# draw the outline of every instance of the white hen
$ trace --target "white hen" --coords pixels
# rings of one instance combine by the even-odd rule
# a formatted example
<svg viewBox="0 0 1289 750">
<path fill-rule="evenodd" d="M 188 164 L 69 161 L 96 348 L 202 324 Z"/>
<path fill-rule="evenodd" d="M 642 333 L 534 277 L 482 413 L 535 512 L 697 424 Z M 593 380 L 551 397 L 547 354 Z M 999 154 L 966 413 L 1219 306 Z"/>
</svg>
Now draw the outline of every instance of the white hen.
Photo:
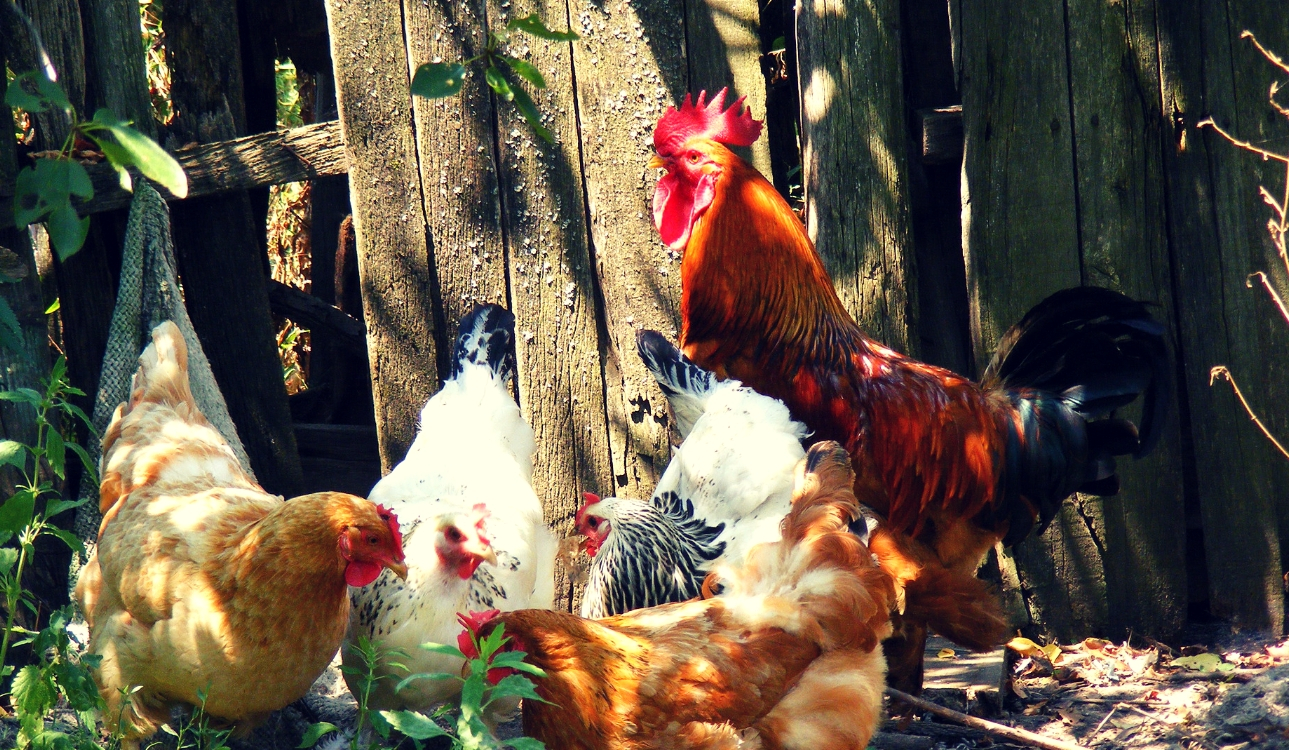
<svg viewBox="0 0 1289 750">
<path fill-rule="evenodd" d="M 783 403 L 730 380 L 718 381 L 713 374 L 696 366 L 658 332 L 642 331 L 638 339 L 638 352 L 667 395 L 681 441 L 649 502 L 589 495 L 576 517 L 576 530 L 587 537 L 583 548 L 594 556 L 581 609 L 582 616 L 596 618 L 694 597 L 699 594 L 704 576 L 718 562 L 737 565 L 753 545 L 780 540 L 780 522 L 791 508 L 795 467 L 805 454 L 800 441 L 808 434 Z"/>
<path fill-rule="evenodd" d="M 459 673 L 462 660 L 417 648 L 424 642 L 453 643 L 461 630 L 456 613 L 492 609 L 550 608 L 553 604 L 556 539 L 544 522 L 541 505 L 531 485 L 534 436 L 508 389 L 514 361 L 514 316 L 496 305 L 478 306 L 462 320 L 453 355 L 453 375 L 421 411 L 420 430 L 405 459 L 374 487 L 369 498 L 390 507 L 401 520 L 408 573 L 406 582 L 384 575 L 368 588 L 352 590 L 352 610 L 343 657 L 346 666 L 362 667 L 352 645 L 363 635 L 384 648 L 400 648 L 407 657 L 398 659 L 413 673 Z M 454 680 L 417 680 L 395 695 L 394 688 L 406 672 L 384 668 L 368 702 L 373 709 L 423 709 L 456 696 L 460 683 Z M 355 675 L 345 675 L 352 691 L 357 688 Z"/>
</svg>

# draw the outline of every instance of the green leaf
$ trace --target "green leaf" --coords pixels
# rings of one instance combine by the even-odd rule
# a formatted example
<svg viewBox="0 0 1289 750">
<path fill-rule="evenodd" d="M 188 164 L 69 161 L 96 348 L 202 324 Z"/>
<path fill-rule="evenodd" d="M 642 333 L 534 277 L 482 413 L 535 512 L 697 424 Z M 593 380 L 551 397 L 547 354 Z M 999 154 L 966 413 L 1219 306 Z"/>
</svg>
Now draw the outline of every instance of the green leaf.
<svg viewBox="0 0 1289 750">
<path fill-rule="evenodd" d="M 559 32 L 549 29 L 542 21 L 536 12 L 528 16 L 511 20 L 505 27 L 510 30 L 519 30 L 540 38 L 556 41 L 573 41 L 579 39 L 579 35 L 572 31 Z"/>
<path fill-rule="evenodd" d="M 545 744 L 537 739 L 526 737 L 520 737 L 502 742 L 502 746 L 507 747 L 514 748 L 514 750 L 545 750 Z"/>
<path fill-rule="evenodd" d="M 459 676 L 448 673 L 438 672 L 434 673 L 419 673 L 408 676 L 399 682 L 396 686 L 394 691 L 396 694 L 400 692 L 413 682 L 426 679 L 433 680 L 445 680 L 450 679 L 461 680 Z"/>
<path fill-rule="evenodd" d="M 420 713 L 409 711 L 380 711 L 379 713 L 394 729 L 415 740 L 422 740 L 450 735 L 429 718 Z"/>
<path fill-rule="evenodd" d="M 55 298 L 52 304 L 49 305 L 44 312 L 44 314 L 48 315 L 58 311 L 61 307 L 61 302 L 60 298 Z"/>
<path fill-rule="evenodd" d="M 463 660 L 467 657 L 456 647 L 444 644 L 430 643 L 422 643 L 419 648 L 430 652 L 450 656 L 454 656 Z"/>
<path fill-rule="evenodd" d="M 319 740 L 322 736 L 337 730 L 336 726 L 328 722 L 319 722 L 310 725 L 307 729 L 300 742 L 297 746 L 297 750 L 304 750 L 308 748 L 312 748 Z"/>
<path fill-rule="evenodd" d="M 17 562 L 19 557 L 19 550 L 10 547 L 0 548 L 0 575 L 5 575 L 9 573 Z"/>
<path fill-rule="evenodd" d="M 476 711 L 482 707 L 482 700 L 486 685 L 486 679 L 481 675 L 471 675 L 463 683 L 460 701 L 463 715 L 469 710 Z"/>
<path fill-rule="evenodd" d="M 0 298 L 0 346 L 26 359 L 28 358 L 26 347 L 20 324 L 8 303 L 4 298 Z"/>
<path fill-rule="evenodd" d="M 95 112 L 93 122 L 108 130 L 124 153 L 114 150 L 117 159 L 112 161 L 116 167 L 135 166 L 147 177 L 161 185 L 178 199 L 186 198 L 188 191 L 187 176 L 177 161 L 154 141 L 133 128 L 126 122 L 120 119 L 110 109 L 102 108 Z M 102 147 L 106 140 L 98 136 L 96 132 L 90 131 L 88 135 Z M 107 156 L 110 152 L 105 148 L 104 152 Z"/>
<path fill-rule="evenodd" d="M 544 140 L 551 144 L 554 140 L 551 131 L 541 124 L 541 116 L 530 96 L 522 87 L 517 86 L 512 89 L 514 95 L 513 102 L 517 109 L 536 133 Z"/>
<path fill-rule="evenodd" d="M 50 429 L 47 434 L 46 459 L 54 473 L 61 479 L 65 477 L 65 442 L 60 434 L 54 429 Z"/>
<path fill-rule="evenodd" d="M 1213 653 L 1202 653 L 1193 656 L 1177 658 L 1171 661 L 1170 666 L 1204 672 L 1211 672 L 1216 671 L 1223 662 L 1222 658 L 1218 655 Z"/>
<path fill-rule="evenodd" d="M 25 469 L 26 454 L 27 450 L 25 445 L 16 441 L 4 439 L 6 440 L 0 440 L 0 466 L 10 465 L 21 471 Z"/>
<path fill-rule="evenodd" d="M 489 693 L 488 703 L 503 697 L 516 697 L 545 702 L 536 692 L 533 682 L 525 676 L 516 674 L 505 677 L 492 687 Z"/>
<path fill-rule="evenodd" d="M 5 103 L 12 107 L 16 107 L 31 112 L 45 112 L 52 106 L 66 111 L 72 108 L 66 95 L 59 86 L 48 78 L 43 70 L 31 70 L 17 76 L 8 86 L 5 93 Z"/>
<path fill-rule="evenodd" d="M 426 98 L 441 98 L 453 95 L 459 92 L 462 87 L 465 74 L 465 69 L 459 61 L 452 63 L 427 63 L 418 67 L 414 75 L 411 86 L 411 93 Z"/>
<path fill-rule="evenodd" d="M 39 406 L 44 398 L 39 393 L 29 388 L 19 388 L 12 391 L 6 391 L 0 392 L 0 401 L 7 401 L 30 404 L 34 406 Z"/>
<path fill-rule="evenodd" d="M 97 473 L 97 468 L 86 450 L 81 446 L 75 443 L 68 443 L 67 448 L 72 451 L 77 456 L 81 463 L 84 473 L 81 480 L 91 482 L 95 485 L 99 485 L 99 479 Z"/>
<path fill-rule="evenodd" d="M 543 678 L 547 676 L 545 671 L 535 665 L 524 662 L 523 660 L 526 656 L 525 652 L 515 651 L 500 653 L 494 657 L 491 663 L 491 667 L 496 668 L 512 668 L 539 677 Z"/>
<path fill-rule="evenodd" d="M 74 533 L 55 527 L 47 527 L 46 532 L 62 540 L 71 550 L 82 558 L 87 557 L 87 552 L 81 540 Z"/>
<path fill-rule="evenodd" d="M 55 706 L 57 695 L 54 687 L 35 665 L 27 665 L 20 670 L 13 680 L 11 692 L 14 707 L 18 716 L 28 715 L 40 717 Z"/>
<path fill-rule="evenodd" d="M 62 167 L 66 173 L 69 193 L 84 200 L 88 200 L 94 197 L 93 185 L 85 168 L 80 162 L 73 160 L 58 160 L 62 164 L 66 166 Z"/>
<path fill-rule="evenodd" d="M 786 37 L 780 36 L 774 39 L 771 45 L 770 52 L 784 51 L 786 48 Z"/>
<path fill-rule="evenodd" d="M 89 670 L 78 664 L 64 662 L 60 662 L 54 665 L 54 674 L 57 684 L 67 698 L 69 704 L 74 711 L 90 711 L 99 707 L 100 694 Z"/>
<path fill-rule="evenodd" d="M 59 498 L 47 502 L 44 513 L 46 518 L 52 518 L 57 515 L 71 509 L 80 507 L 88 502 L 88 498 L 77 500 L 70 500 Z M 70 448 L 77 447 L 74 443 L 66 446 Z"/>
<path fill-rule="evenodd" d="M 14 210 L 15 226 L 20 229 L 39 221 L 49 213 L 54 207 L 50 202 L 48 183 L 50 178 L 47 167 L 41 167 L 53 160 L 39 159 L 33 167 L 25 167 L 19 171 L 15 181 Z"/>
<path fill-rule="evenodd" d="M 22 490 L 17 492 L 6 501 L 0 508 L 0 530 L 5 530 L 17 534 L 30 524 L 34 514 L 35 494 L 28 490 Z"/>
<path fill-rule="evenodd" d="M 509 84 L 505 79 L 501 72 L 495 66 L 489 65 L 485 72 L 485 77 L 486 81 L 496 94 L 505 100 L 510 101 L 514 99 L 514 94 Z"/>
<path fill-rule="evenodd" d="M 524 60 L 506 56 L 501 56 L 501 59 L 519 76 L 528 81 L 538 88 L 546 88 L 547 84 L 544 78 L 536 66 Z"/>
<path fill-rule="evenodd" d="M 52 246 L 61 261 L 65 261 L 81 249 L 85 241 L 90 223 L 89 217 L 80 217 L 69 202 L 56 207 L 51 213 L 46 221 L 46 226 Z"/>
</svg>

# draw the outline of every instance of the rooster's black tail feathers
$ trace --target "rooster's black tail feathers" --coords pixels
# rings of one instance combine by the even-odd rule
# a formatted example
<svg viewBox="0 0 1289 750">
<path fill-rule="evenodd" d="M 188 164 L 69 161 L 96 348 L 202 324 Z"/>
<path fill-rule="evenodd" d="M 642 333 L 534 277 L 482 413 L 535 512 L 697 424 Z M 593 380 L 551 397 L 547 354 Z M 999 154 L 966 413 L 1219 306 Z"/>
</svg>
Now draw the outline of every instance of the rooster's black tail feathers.
<svg viewBox="0 0 1289 750">
<path fill-rule="evenodd" d="M 489 304 L 478 306 L 461 319 L 458 336 L 453 351 L 451 378 L 458 377 L 467 364 L 486 366 L 492 370 L 495 378 L 506 379 L 514 373 L 514 362 L 515 318 L 512 313 L 498 305 Z"/>
<path fill-rule="evenodd" d="M 1005 390 L 1019 418 L 1017 428 L 1009 434 L 1004 489 L 1008 495 L 1021 495 L 1036 503 L 1041 527 L 1054 516 L 1064 498 L 1075 491 L 1110 496 L 1119 490 L 1114 457 L 1122 455 L 1144 456 L 1157 444 L 1165 428 L 1172 398 L 1171 366 L 1163 326 L 1152 317 L 1146 305 L 1114 291 L 1095 287 L 1079 287 L 1058 292 L 1039 303 L 1005 334 L 981 381 L 984 388 Z M 1114 415 L 1115 410 L 1141 397 L 1144 402 L 1139 426 Z M 1008 538 L 1023 537 L 1029 528 L 1014 515 Z"/>
<path fill-rule="evenodd" d="M 712 373 L 699 367 L 684 356 L 682 352 L 661 333 L 650 330 L 640 330 L 637 335 L 638 352 L 644 363 L 669 398 L 681 394 L 704 395 L 715 385 L 715 379 Z"/>
</svg>

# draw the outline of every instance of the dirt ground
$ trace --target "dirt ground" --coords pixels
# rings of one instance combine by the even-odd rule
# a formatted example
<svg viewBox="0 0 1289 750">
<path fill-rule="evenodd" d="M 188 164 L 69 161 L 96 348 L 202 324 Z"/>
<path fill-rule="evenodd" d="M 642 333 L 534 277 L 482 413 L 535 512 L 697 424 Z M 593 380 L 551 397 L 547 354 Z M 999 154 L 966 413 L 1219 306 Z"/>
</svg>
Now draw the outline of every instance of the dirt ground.
<svg viewBox="0 0 1289 750">
<path fill-rule="evenodd" d="M 1152 642 L 1140 648 L 1093 639 L 1071 645 L 1042 645 L 1016 638 L 1007 649 L 982 658 L 951 649 L 946 641 L 928 648 L 927 696 L 940 704 L 1086 748 L 1137 748 L 1153 750 L 1289 750 L 1289 642 L 1233 633 L 1228 628 L 1195 628 L 1183 642 L 1195 643 L 1180 650 Z M 871 745 L 879 750 L 929 750 L 933 748 L 1026 747 L 983 732 L 920 716 L 915 721 L 888 721 Z M 978 663 L 963 670 L 958 663 L 974 658 Z"/>
</svg>

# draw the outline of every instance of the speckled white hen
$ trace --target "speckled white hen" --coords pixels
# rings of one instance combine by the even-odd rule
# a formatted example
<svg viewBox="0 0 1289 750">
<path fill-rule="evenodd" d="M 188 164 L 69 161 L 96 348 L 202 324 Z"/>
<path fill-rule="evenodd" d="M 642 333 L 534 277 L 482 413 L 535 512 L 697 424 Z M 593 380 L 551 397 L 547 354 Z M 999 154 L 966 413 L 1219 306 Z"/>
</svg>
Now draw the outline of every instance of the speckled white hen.
<svg viewBox="0 0 1289 750">
<path fill-rule="evenodd" d="M 553 606 L 556 539 L 543 520 L 541 504 L 531 485 L 534 437 L 508 387 L 514 368 L 514 316 L 495 304 L 477 307 L 462 320 L 453 355 L 453 375 L 422 409 L 419 432 L 405 459 L 374 487 L 369 497 L 393 509 L 401 522 L 408 574 L 406 582 L 384 575 L 370 587 L 352 592 L 352 609 L 343 657 L 346 666 L 361 666 L 351 646 L 363 635 L 384 648 L 402 649 L 407 658 L 397 658 L 413 673 L 459 673 L 462 660 L 418 648 L 425 642 L 454 644 L 461 629 L 456 614 L 473 610 L 547 608 Z M 454 680 L 417 680 L 395 694 L 396 685 L 409 672 L 385 667 L 370 697 L 369 706 L 376 709 L 423 709 L 456 696 L 460 683 Z M 345 675 L 352 689 L 357 689 L 356 675 Z"/>
</svg>

